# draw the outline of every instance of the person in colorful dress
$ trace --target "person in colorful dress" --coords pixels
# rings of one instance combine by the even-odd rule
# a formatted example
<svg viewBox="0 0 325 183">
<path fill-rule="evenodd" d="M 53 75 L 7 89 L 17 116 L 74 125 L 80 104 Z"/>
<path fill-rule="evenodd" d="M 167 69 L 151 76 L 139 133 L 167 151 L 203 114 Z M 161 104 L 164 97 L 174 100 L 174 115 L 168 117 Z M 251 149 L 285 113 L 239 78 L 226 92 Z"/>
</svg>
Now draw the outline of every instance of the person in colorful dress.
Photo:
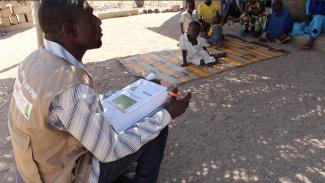
<svg viewBox="0 0 325 183">
<path fill-rule="evenodd" d="M 267 24 L 266 29 L 264 32 L 260 37 L 260 41 L 265 42 L 271 41 L 275 41 L 275 40 L 280 43 L 286 43 L 291 40 L 291 37 L 287 34 L 292 30 L 293 24 L 293 19 L 290 12 L 284 7 L 283 8 L 283 4 L 282 0 L 275 0 L 272 5 L 272 14 L 269 16 Z"/>
<path fill-rule="evenodd" d="M 266 26 L 267 17 L 264 8 L 263 4 L 259 1 L 255 0 L 249 0 L 244 2 L 243 1 L 242 8 L 243 8 L 242 12 L 243 12 L 241 16 L 240 15 L 241 29 L 241 36 L 245 36 L 249 33 L 253 33 L 254 36 L 260 36 L 260 35 L 265 28 Z"/>
</svg>

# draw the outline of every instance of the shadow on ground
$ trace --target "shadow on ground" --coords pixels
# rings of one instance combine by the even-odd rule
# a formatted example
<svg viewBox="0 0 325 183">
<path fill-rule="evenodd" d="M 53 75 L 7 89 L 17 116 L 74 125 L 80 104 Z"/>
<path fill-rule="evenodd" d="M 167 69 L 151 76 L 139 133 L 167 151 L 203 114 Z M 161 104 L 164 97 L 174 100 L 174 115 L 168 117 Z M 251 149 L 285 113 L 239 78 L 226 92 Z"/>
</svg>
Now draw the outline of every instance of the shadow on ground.
<svg viewBox="0 0 325 183">
<path fill-rule="evenodd" d="M 325 94 L 317 94 L 311 90 L 301 91 L 297 86 L 282 82 L 273 83 L 270 77 L 253 73 L 240 73 L 232 72 L 221 78 L 211 78 L 200 82 L 195 80 L 196 86 L 189 87 L 194 91 L 194 98 L 189 112 L 172 125 L 167 149 L 167 153 L 162 170 L 161 181 L 166 182 L 264 182 L 324 182 L 325 178 L 324 169 L 325 158 L 324 154 L 325 144 L 324 132 Z"/>
<path fill-rule="evenodd" d="M 181 12 L 178 13 L 169 19 L 164 22 L 161 26 L 157 27 L 147 27 L 147 29 L 155 32 L 164 36 L 177 40 L 179 40 L 179 37 L 181 33 L 179 24 L 179 20 L 180 18 Z"/>
<path fill-rule="evenodd" d="M 286 182 L 325 182 L 325 126 L 324 121 L 325 117 L 325 78 L 321 73 L 325 66 L 322 61 L 314 58 L 321 57 L 321 53 L 312 52 L 313 54 L 303 53 L 275 59 L 268 61 L 234 70 L 211 78 L 198 80 L 184 85 L 184 88 L 191 88 L 193 92 L 193 101 L 188 112 L 175 122 L 171 126 L 168 144 L 159 182 L 205 182 L 209 183 L 242 182 L 259 182 L 263 183 Z"/>
<path fill-rule="evenodd" d="M 325 70 L 324 57 L 321 52 L 313 52 L 313 54 L 305 53 L 297 53 L 244 67 L 207 78 L 194 81 L 180 86 L 181 91 L 191 88 L 193 92 L 193 98 L 189 110 L 181 117 L 171 123 L 169 137 L 159 179 L 159 183 L 176 182 L 217 183 L 234 182 L 261 182 L 266 183 L 283 182 L 311 182 L 320 183 L 325 182 L 325 127 L 324 123 L 325 109 L 325 80 L 323 72 Z M 6 118 L 9 99 L 12 91 L 13 79 L 0 80 L 0 99 L 1 103 L 0 114 L 0 183 L 14 182 L 14 170 L 10 139 L 8 135 Z M 134 77 L 127 73 L 115 59 L 109 61 L 87 64 L 87 69 L 94 76 L 97 92 L 102 93 L 110 89 L 118 89 L 133 81 Z"/>
<path fill-rule="evenodd" d="M 32 28 L 26 28 L 19 30 L 12 31 L 4 33 L 6 34 L 2 36 L 0 36 L 0 40 L 9 38 L 17 34 L 28 30 L 33 28 L 35 27 L 30 27 Z M 1 30 L 0 32 L 1 34 Z"/>
</svg>

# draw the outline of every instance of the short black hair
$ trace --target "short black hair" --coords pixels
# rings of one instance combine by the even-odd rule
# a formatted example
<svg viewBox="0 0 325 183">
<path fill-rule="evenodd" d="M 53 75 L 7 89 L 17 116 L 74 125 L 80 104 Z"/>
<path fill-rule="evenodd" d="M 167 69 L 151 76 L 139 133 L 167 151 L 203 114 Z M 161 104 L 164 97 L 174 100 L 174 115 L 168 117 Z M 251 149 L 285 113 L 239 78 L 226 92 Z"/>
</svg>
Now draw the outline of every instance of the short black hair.
<svg viewBox="0 0 325 183">
<path fill-rule="evenodd" d="M 39 9 L 38 13 L 39 23 L 41 28 L 45 34 L 50 33 L 55 33 L 59 31 L 62 27 L 65 22 L 73 22 L 77 20 L 80 16 L 80 12 L 79 15 L 77 10 L 81 9 L 79 8 L 84 8 L 86 1 L 84 0 L 42 0 Z"/>
<path fill-rule="evenodd" d="M 201 29 L 201 24 L 200 23 L 196 21 L 192 21 L 191 23 L 190 21 L 189 27 L 195 26 L 196 27 Z"/>
<path fill-rule="evenodd" d="M 195 0 L 186 0 L 186 4 L 190 4 L 194 6 L 195 9 Z"/>
</svg>

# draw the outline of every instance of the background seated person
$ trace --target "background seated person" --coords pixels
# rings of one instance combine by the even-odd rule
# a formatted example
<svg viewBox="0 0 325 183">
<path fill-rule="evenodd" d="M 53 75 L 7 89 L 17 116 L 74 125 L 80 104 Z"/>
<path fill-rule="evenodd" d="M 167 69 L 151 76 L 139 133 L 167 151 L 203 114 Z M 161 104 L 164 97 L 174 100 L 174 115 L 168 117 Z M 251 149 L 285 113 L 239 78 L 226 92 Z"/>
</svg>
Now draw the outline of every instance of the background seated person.
<svg viewBox="0 0 325 183">
<path fill-rule="evenodd" d="M 221 11 L 221 6 L 220 2 L 213 2 L 210 0 L 205 0 L 205 1 L 200 3 L 198 6 L 198 12 L 200 17 L 200 21 L 202 24 L 202 30 L 203 32 L 207 32 L 210 26 L 213 22 L 213 18 L 216 14 L 216 13 Z"/>
<path fill-rule="evenodd" d="M 260 36 L 261 32 L 265 29 L 267 17 L 265 13 L 265 9 L 264 8 L 260 2 L 256 0 L 247 0 L 249 1 L 245 1 L 242 7 L 243 7 L 243 12 L 240 18 L 241 26 L 241 36 L 245 36 L 249 33 L 253 33 L 253 36 Z"/>
<path fill-rule="evenodd" d="M 277 40 L 277 41 L 281 43 L 285 43 L 291 40 L 291 37 L 287 34 L 292 30 L 293 24 L 293 19 L 290 12 L 285 8 L 284 9 L 282 0 L 275 0 L 272 6 L 272 14 L 269 16 L 267 24 L 266 30 L 261 36 L 259 40 L 264 42 Z"/>
<path fill-rule="evenodd" d="M 302 46 L 302 49 L 311 49 L 314 47 L 314 43 L 316 39 L 320 36 L 320 33 L 325 32 L 325 1 L 321 0 L 307 0 L 306 5 L 306 13 L 308 17 L 307 20 L 308 25 L 305 30 L 306 33 L 310 34 L 309 39 L 309 40 L 306 44 Z"/>
</svg>

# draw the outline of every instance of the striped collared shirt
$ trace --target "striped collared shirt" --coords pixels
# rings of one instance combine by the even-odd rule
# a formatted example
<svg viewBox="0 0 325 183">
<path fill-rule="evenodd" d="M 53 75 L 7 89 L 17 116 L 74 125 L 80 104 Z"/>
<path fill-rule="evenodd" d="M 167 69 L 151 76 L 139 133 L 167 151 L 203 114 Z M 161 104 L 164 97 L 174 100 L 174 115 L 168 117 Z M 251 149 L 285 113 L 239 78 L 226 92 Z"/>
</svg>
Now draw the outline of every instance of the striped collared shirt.
<svg viewBox="0 0 325 183">
<path fill-rule="evenodd" d="M 50 105 L 49 114 L 49 122 L 52 127 L 60 130 L 67 131 L 83 144 L 93 155 L 93 161 L 91 174 L 88 183 L 97 183 L 98 181 L 100 170 L 99 162 L 108 162 L 113 161 L 135 152 L 144 144 L 158 136 L 159 133 L 171 120 L 169 113 L 164 109 L 158 112 L 151 117 L 146 118 L 142 121 L 138 122 L 134 127 L 120 133 L 116 133 L 110 124 L 103 117 L 103 115 L 99 105 L 100 101 L 98 96 L 94 89 L 82 84 L 78 84 L 63 92 L 54 98 Z M 83 64 L 74 57 L 64 48 L 60 44 L 47 40 L 45 43 L 45 50 L 49 53 L 60 57 L 67 61 L 71 64 L 83 70 L 84 68 Z"/>
</svg>

